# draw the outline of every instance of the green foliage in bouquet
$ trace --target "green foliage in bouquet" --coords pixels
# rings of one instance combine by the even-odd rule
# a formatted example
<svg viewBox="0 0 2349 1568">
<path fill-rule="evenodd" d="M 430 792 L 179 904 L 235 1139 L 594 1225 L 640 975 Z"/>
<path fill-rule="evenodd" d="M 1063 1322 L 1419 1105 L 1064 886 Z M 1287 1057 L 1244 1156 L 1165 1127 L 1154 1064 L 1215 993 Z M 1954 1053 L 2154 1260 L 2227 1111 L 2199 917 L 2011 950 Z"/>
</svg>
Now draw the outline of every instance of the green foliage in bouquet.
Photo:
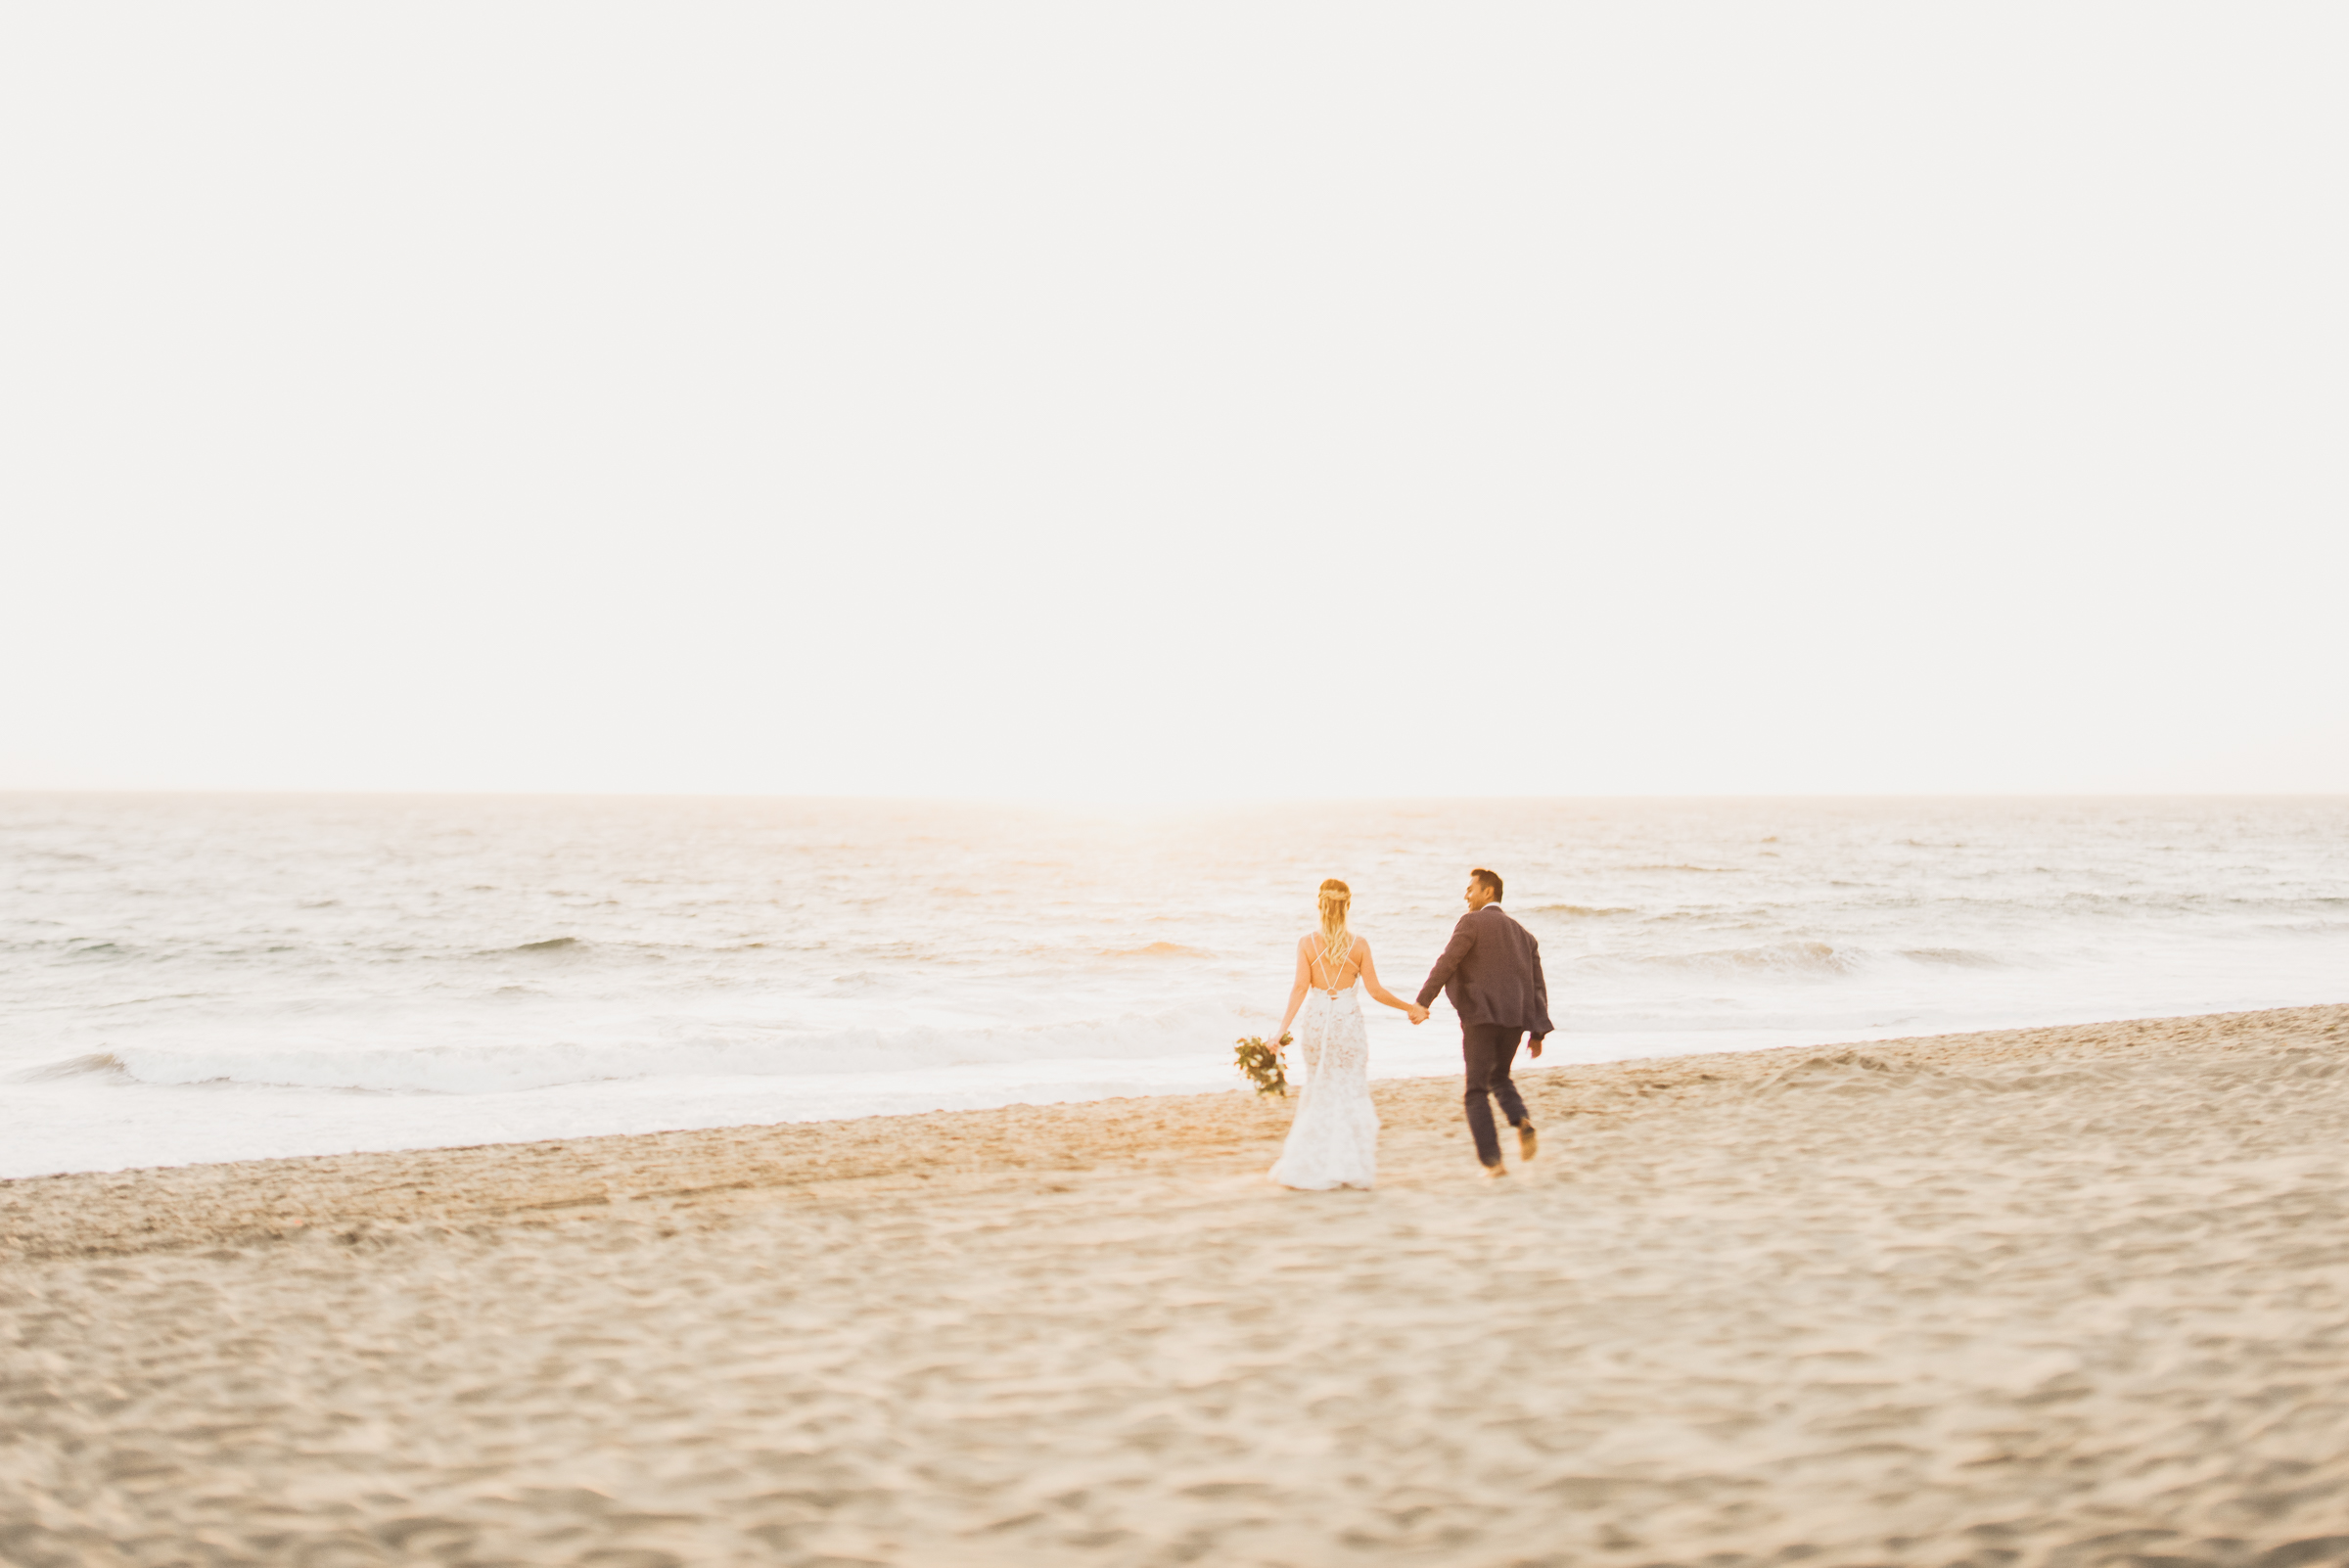
<svg viewBox="0 0 2349 1568">
<path fill-rule="evenodd" d="M 1261 1037 L 1248 1037 L 1238 1039 L 1235 1048 L 1235 1060 L 1242 1074 L 1249 1079 L 1260 1094 L 1277 1094 L 1285 1096 L 1287 1086 L 1284 1068 L 1278 1047 L 1290 1043 L 1294 1037 L 1284 1034 L 1276 1044 L 1269 1044 Z"/>
</svg>

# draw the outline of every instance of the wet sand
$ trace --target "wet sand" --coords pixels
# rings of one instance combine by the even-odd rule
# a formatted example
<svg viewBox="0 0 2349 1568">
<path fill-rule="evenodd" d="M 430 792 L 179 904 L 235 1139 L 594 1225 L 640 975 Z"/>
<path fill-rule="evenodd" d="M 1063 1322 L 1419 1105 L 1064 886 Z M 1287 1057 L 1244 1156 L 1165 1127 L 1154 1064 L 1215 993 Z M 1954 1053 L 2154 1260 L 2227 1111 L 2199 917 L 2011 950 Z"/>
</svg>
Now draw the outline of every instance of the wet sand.
<svg viewBox="0 0 2349 1568">
<path fill-rule="evenodd" d="M 910 1564 L 1850 1565 L 2349 1565 L 2349 1005 L 1520 1073 L 1544 1145 L 1502 1183 L 1477 1179 L 1451 1079 L 1383 1082 L 1380 1190 L 1294 1195 L 1265 1183 L 1289 1106 L 1229 1094 L 54 1177 L 0 1183 L 0 1562 L 76 1568 L 136 1564 Z"/>
</svg>

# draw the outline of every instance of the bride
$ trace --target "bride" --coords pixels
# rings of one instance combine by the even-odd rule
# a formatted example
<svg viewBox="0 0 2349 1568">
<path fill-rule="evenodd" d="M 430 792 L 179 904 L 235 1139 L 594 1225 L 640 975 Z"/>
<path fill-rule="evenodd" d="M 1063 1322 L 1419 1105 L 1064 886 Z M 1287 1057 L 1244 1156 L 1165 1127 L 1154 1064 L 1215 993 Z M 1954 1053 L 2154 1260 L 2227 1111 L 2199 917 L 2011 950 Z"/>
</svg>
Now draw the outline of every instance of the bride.
<svg viewBox="0 0 2349 1568">
<path fill-rule="evenodd" d="M 1319 885 L 1319 930 L 1299 939 L 1294 984 L 1276 1039 L 1287 1035 L 1294 1020 L 1305 1076 L 1295 1120 L 1269 1179 L 1292 1188 L 1320 1190 L 1344 1186 L 1366 1188 L 1374 1185 L 1378 1122 L 1366 1084 L 1366 1026 L 1359 1004 L 1361 992 L 1421 1021 L 1427 1010 L 1388 992 L 1377 979 L 1369 944 L 1350 931 L 1347 919 L 1352 895 L 1347 884 L 1332 878 Z"/>
</svg>

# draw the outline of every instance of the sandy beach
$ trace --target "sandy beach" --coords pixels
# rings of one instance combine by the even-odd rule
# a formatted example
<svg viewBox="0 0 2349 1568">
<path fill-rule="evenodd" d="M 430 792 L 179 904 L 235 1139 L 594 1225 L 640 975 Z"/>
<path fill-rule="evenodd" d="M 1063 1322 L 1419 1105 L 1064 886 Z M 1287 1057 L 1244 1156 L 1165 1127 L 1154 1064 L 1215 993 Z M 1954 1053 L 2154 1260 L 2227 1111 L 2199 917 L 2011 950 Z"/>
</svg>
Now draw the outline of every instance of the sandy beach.
<svg viewBox="0 0 2349 1568">
<path fill-rule="evenodd" d="M 2337 1006 L 1522 1072 L 1543 1151 L 1497 1184 L 1477 1179 L 1451 1079 L 1381 1083 L 1382 1186 L 1373 1193 L 1289 1194 L 1264 1182 L 1289 1106 L 1228 1094 L 38 1178 L 0 1185 L 0 1562 L 54 1568 L 176 1564 L 985 1565 L 1332 1564 L 2300 1565 L 2349 1562 L 2349 1007 Z"/>
</svg>

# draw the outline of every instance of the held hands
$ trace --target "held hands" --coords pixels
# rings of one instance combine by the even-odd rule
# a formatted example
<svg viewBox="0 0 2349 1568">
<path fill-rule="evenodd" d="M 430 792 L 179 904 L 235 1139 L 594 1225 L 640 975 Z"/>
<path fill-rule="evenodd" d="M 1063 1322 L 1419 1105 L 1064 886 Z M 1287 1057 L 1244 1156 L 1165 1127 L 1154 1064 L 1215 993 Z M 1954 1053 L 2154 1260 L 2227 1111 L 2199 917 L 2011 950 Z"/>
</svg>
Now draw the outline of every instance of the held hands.
<svg viewBox="0 0 2349 1568">
<path fill-rule="evenodd" d="M 1414 1002 L 1408 1003 L 1405 1009 L 1411 1024 L 1415 1026 L 1425 1022 L 1430 1015 L 1429 1009 Z"/>
</svg>

